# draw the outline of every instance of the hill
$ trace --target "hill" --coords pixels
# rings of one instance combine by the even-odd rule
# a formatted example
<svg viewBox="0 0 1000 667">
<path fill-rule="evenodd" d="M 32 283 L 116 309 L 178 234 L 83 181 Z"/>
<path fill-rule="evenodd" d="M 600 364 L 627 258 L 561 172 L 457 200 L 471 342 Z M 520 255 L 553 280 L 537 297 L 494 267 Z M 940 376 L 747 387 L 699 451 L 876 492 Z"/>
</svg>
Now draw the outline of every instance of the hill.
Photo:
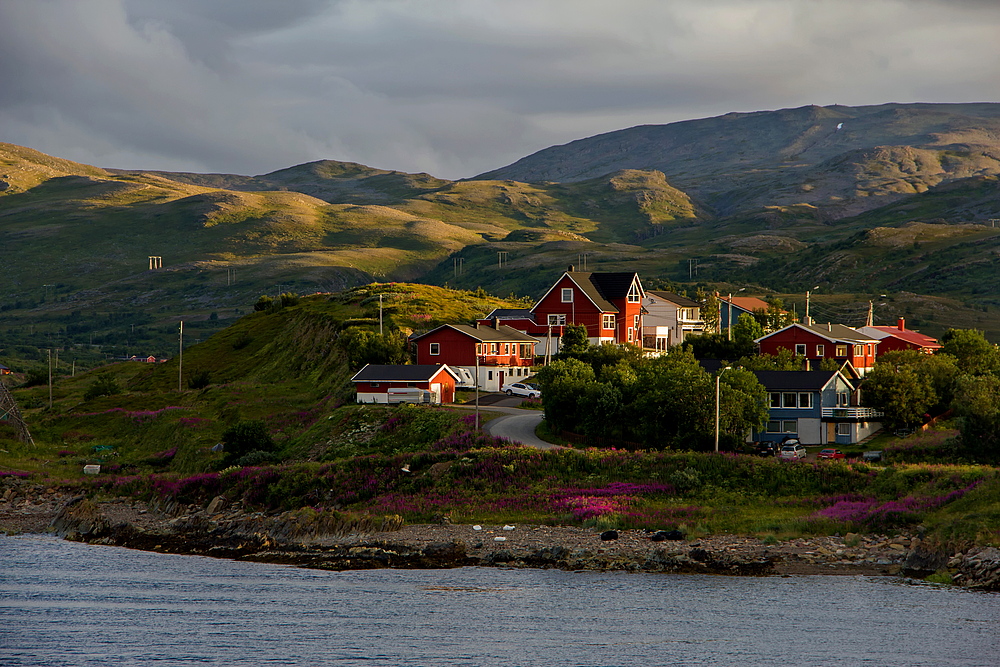
<svg viewBox="0 0 1000 667">
<path fill-rule="evenodd" d="M 167 356 L 176 345 L 177 321 L 184 320 L 194 343 L 246 312 L 260 294 L 331 292 L 374 281 L 418 281 L 537 297 L 569 263 L 595 270 L 638 270 L 644 278 L 686 289 L 748 289 L 802 302 L 806 288 L 850 292 L 860 304 L 885 291 L 918 295 L 909 314 L 943 329 L 952 324 L 937 306 L 945 299 L 948 314 L 1000 338 L 1000 289 L 986 278 L 997 241 L 990 219 L 1000 218 L 998 104 L 890 105 L 871 107 L 806 107 L 631 128 L 554 147 L 478 178 L 458 182 L 325 159 L 256 176 L 111 170 L 74 163 L 9 144 L 0 144 L 0 303 L 5 325 L 0 355 L 40 359 L 38 349 L 73 347 L 81 363 L 131 354 Z M 149 256 L 162 257 L 162 269 L 149 270 Z"/>
<path fill-rule="evenodd" d="M 712 206 L 718 214 L 727 215 L 756 207 L 805 203 L 820 207 L 831 219 L 856 214 L 952 180 L 1000 173 L 1000 104 L 890 104 L 863 107 L 829 106 L 728 114 L 719 117 L 629 128 L 549 148 L 476 178 L 568 182 L 592 178 L 623 169 L 656 170 L 663 172 L 671 183 Z"/>
</svg>

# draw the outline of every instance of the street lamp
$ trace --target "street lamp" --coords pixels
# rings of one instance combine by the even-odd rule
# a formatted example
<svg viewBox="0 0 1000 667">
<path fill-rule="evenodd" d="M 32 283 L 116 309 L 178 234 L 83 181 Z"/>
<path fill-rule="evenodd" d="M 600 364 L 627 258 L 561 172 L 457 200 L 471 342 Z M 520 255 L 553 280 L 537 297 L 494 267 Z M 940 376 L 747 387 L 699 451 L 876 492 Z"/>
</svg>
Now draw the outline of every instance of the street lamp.
<svg viewBox="0 0 1000 667">
<path fill-rule="evenodd" d="M 809 315 L 810 309 L 810 301 L 811 291 L 807 290 L 806 295 L 805 325 L 809 325 L 812 323 Z M 818 285 L 812 288 L 812 290 L 820 289 Z"/>
<path fill-rule="evenodd" d="M 722 374 L 727 370 L 731 370 L 732 366 L 723 367 L 715 378 L 715 437 L 714 448 L 715 452 L 719 452 L 720 409 L 720 382 Z"/>
</svg>

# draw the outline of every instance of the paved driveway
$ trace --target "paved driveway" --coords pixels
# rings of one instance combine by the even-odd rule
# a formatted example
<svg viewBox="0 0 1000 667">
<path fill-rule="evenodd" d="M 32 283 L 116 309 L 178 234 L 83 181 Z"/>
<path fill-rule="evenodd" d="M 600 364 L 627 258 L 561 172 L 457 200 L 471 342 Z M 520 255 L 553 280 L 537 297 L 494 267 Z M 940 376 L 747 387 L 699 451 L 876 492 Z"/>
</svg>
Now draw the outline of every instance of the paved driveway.
<svg viewBox="0 0 1000 667">
<path fill-rule="evenodd" d="M 541 449 L 554 449 L 560 446 L 548 443 L 538 438 L 535 434 L 535 430 L 542 420 L 542 413 L 537 410 L 524 410 L 511 408 L 504 411 L 513 413 L 492 420 L 484 425 L 483 430 L 492 436 L 506 438 L 514 442 Z"/>
</svg>

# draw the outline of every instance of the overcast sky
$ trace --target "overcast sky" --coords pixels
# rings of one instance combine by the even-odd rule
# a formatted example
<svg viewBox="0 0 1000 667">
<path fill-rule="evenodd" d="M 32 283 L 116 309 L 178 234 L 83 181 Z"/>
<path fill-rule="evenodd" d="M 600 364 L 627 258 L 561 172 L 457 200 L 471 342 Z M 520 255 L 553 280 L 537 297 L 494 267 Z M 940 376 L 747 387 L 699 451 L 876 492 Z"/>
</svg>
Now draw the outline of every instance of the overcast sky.
<svg viewBox="0 0 1000 667">
<path fill-rule="evenodd" d="M 0 141 L 26 145 L 57 156 L 106 167 L 258 174 L 318 159 L 354 161 L 375 167 L 462 178 L 496 168 L 551 145 L 639 124 L 656 124 L 723 114 L 806 105 L 1000 101 L 1000 0 L 0 0 Z"/>
</svg>

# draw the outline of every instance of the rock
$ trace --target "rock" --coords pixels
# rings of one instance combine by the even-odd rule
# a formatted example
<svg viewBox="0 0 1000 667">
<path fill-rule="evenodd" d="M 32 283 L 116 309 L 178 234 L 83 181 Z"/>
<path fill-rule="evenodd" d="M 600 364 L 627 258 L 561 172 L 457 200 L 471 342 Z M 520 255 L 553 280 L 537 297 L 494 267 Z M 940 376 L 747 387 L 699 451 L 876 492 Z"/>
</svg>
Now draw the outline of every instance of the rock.
<svg viewBox="0 0 1000 667">
<path fill-rule="evenodd" d="M 948 558 L 945 554 L 932 551 L 918 546 L 910 550 L 902 564 L 902 570 L 904 575 L 919 578 L 924 578 L 934 573 L 947 565 Z"/>
<path fill-rule="evenodd" d="M 226 507 L 228 501 L 225 497 L 220 495 L 215 497 L 209 504 L 206 511 L 210 516 L 218 513 Z"/>
<path fill-rule="evenodd" d="M 610 541 L 619 539 L 619 534 L 617 530 L 608 530 L 600 533 L 600 539 L 603 541 Z"/>
<path fill-rule="evenodd" d="M 702 548 L 693 548 L 688 554 L 690 558 L 696 561 L 701 562 L 708 562 L 711 558 L 709 552 Z"/>
<path fill-rule="evenodd" d="M 684 540 L 684 534 L 680 531 L 675 529 L 668 531 L 658 531 L 653 534 L 650 539 L 655 542 L 659 542 L 667 540 Z"/>
<path fill-rule="evenodd" d="M 962 584 L 972 589 L 994 591 L 1000 591 L 1000 549 L 993 547 L 989 547 L 967 553 L 959 567 L 960 571 L 954 578 L 956 582 L 961 580 Z"/>
</svg>

